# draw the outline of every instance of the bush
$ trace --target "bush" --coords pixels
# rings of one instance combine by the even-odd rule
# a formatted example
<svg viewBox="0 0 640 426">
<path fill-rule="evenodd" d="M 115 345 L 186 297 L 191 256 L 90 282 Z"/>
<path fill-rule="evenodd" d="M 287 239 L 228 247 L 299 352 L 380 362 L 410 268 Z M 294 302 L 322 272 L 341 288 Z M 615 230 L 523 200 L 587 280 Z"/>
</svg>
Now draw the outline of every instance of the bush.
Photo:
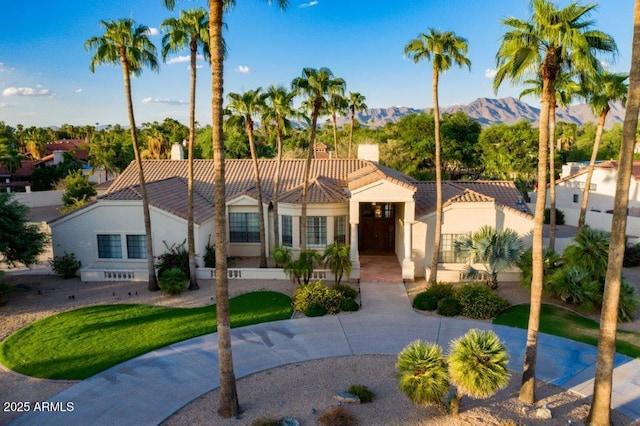
<svg viewBox="0 0 640 426">
<path fill-rule="evenodd" d="M 564 213 L 556 208 L 556 225 L 563 225 L 565 224 L 565 220 Z M 550 224 L 550 208 L 545 208 L 544 213 L 544 224 Z"/>
<path fill-rule="evenodd" d="M 347 391 L 349 393 L 355 395 L 359 397 L 361 403 L 368 403 L 372 402 L 375 395 L 372 391 L 369 390 L 367 386 L 354 384 L 355 385 L 351 385 Z"/>
<path fill-rule="evenodd" d="M 3 277 L 4 279 L 4 272 L 0 270 L 0 306 L 1 306 L 6 303 L 6 301 L 9 295 L 13 292 L 13 288 L 5 283 Z"/>
<path fill-rule="evenodd" d="M 318 317 L 323 316 L 327 313 L 327 309 L 318 303 L 315 303 L 315 302 L 308 305 L 304 312 L 305 316 L 310 317 Z"/>
<path fill-rule="evenodd" d="M 353 426 L 357 425 L 357 420 L 354 415 L 350 413 L 347 409 L 341 406 L 335 406 L 322 414 L 318 420 L 318 424 L 324 426 Z"/>
<path fill-rule="evenodd" d="M 332 290 L 322 283 L 320 281 L 302 285 L 297 288 L 292 296 L 293 306 L 296 311 L 306 313 L 310 305 L 316 304 L 324 308 L 326 313 L 334 314 L 340 311 L 342 296 L 339 292 Z"/>
<path fill-rule="evenodd" d="M 292 258 L 292 252 L 290 248 L 282 245 L 278 245 L 274 247 L 273 253 L 273 257 L 276 267 L 282 267 L 287 264 L 291 262 Z"/>
<path fill-rule="evenodd" d="M 74 253 L 65 253 L 61 256 L 57 256 L 49 260 L 49 263 L 56 274 L 66 279 L 74 278 L 77 272 L 81 267 L 81 262 L 77 260 Z"/>
<path fill-rule="evenodd" d="M 158 284 L 161 290 L 165 293 L 172 295 L 180 294 L 184 289 L 188 281 L 188 277 L 179 267 L 174 267 L 164 270 L 158 279 Z"/>
<path fill-rule="evenodd" d="M 341 311 L 348 312 L 354 312 L 359 310 L 359 305 L 354 299 L 350 298 L 343 298 L 340 307 Z"/>
<path fill-rule="evenodd" d="M 186 239 L 180 244 L 173 243 L 170 247 L 165 240 L 163 243 L 167 249 L 167 251 L 159 256 L 156 265 L 158 269 L 158 276 L 160 277 L 168 270 L 174 268 L 180 268 L 187 278 L 189 278 L 189 267 L 188 252 L 185 247 L 186 243 Z"/>
<path fill-rule="evenodd" d="M 69 173 L 64 180 L 64 192 L 62 198 L 64 212 L 68 212 L 87 204 L 91 198 L 96 195 L 96 190 L 94 184 L 90 182 L 87 176 L 80 169 Z"/>
<path fill-rule="evenodd" d="M 350 286 L 341 284 L 337 284 L 339 285 L 334 285 L 332 288 L 333 290 L 338 292 L 345 298 L 350 299 L 354 299 L 356 298 L 358 293 L 357 290 Z"/>
<path fill-rule="evenodd" d="M 210 268 L 215 268 L 216 260 L 215 252 L 215 248 L 210 242 L 210 237 L 208 242 L 206 246 L 205 247 L 205 254 L 203 258 L 204 263 L 205 267 Z M 187 255 L 187 262 L 188 260 L 188 253 Z"/>
<path fill-rule="evenodd" d="M 446 297 L 439 300 L 437 304 L 437 312 L 439 315 L 451 317 L 458 315 L 463 311 L 461 305 L 456 298 L 452 297 Z"/>
<path fill-rule="evenodd" d="M 626 245 L 623 263 L 623 267 L 635 267 L 640 265 L 640 243 L 633 245 Z"/>
<path fill-rule="evenodd" d="M 621 285 L 618 314 L 618 320 L 621 322 L 632 322 L 640 304 L 640 300 L 637 295 L 634 287 L 624 280 L 623 279 Z"/>
<path fill-rule="evenodd" d="M 414 299 L 413 304 L 414 308 L 421 310 L 432 311 L 437 309 L 438 301 L 444 298 L 453 296 L 454 292 L 452 284 L 448 283 L 436 283 L 431 285 L 428 289 L 418 294 Z"/>
<path fill-rule="evenodd" d="M 461 314 L 466 317 L 474 319 L 488 319 L 493 318 L 504 309 L 509 306 L 508 302 L 500 297 L 492 290 L 482 283 L 472 283 L 461 286 L 455 293 L 455 298 L 460 304 L 462 309 Z"/>
</svg>

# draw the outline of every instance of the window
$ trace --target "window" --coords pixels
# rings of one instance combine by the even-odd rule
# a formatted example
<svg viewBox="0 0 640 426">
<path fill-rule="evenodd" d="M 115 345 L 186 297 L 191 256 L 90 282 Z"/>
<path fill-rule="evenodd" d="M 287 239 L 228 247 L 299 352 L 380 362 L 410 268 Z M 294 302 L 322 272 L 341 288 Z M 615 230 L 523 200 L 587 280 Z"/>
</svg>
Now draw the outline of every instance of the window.
<svg viewBox="0 0 640 426">
<path fill-rule="evenodd" d="M 98 257 L 102 259 L 117 259 L 122 258 L 121 239 L 120 235 L 116 234 L 102 234 L 97 236 L 98 248 Z"/>
<path fill-rule="evenodd" d="M 255 243 L 260 241 L 259 228 L 259 219 L 257 213 L 229 213 L 230 241 L 233 243 Z"/>
<path fill-rule="evenodd" d="M 146 250 L 146 235 L 126 235 L 127 247 L 127 254 L 129 259 L 147 259 Z"/>
<path fill-rule="evenodd" d="M 292 217 L 287 215 L 281 216 L 282 222 L 282 246 L 292 247 L 293 245 Z"/>
<path fill-rule="evenodd" d="M 579 194 L 573 194 L 573 203 L 578 203 L 579 201 Z"/>
<path fill-rule="evenodd" d="M 325 216 L 308 216 L 307 219 L 307 246 L 323 247 L 327 245 L 327 224 Z"/>
<path fill-rule="evenodd" d="M 335 216 L 334 219 L 334 241 L 340 243 L 346 243 L 346 216 Z"/>
<path fill-rule="evenodd" d="M 438 262 L 442 263 L 464 263 L 456 254 L 454 248 L 454 241 L 462 234 L 443 234 L 441 237 L 440 250 Z"/>
</svg>

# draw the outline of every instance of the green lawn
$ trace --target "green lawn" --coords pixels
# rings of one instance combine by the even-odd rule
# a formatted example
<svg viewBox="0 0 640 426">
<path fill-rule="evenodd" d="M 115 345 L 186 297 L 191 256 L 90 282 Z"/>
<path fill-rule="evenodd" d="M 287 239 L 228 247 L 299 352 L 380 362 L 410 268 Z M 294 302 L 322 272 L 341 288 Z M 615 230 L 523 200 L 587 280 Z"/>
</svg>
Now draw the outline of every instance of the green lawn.
<svg viewBox="0 0 640 426">
<path fill-rule="evenodd" d="M 596 346 L 599 332 L 599 324 L 595 321 L 558 306 L 543 304 L 541 310 L 540 332 L 563 337 Z M 514 305 L 504 311 L 494 319 L 493 324 L 506 325 L 523 329 L 527 329 L 529 312 L 529 304 Z M 632 332 L 618 330 L 616 347 L 617 352 L 635 358 L 640 358 L 640 334 Z"/>
<path fill-rule="evenodd" d="M 0 343 L 0 362 L 12 370 L 29 376 L 53 379 L 84 379 L 122 362 L 161 347 L 177 342 L 216 331 L 216 319 L 215 306 L 187 309 L 140 305 L 130 305 L 118 304 L 86 307 L 58 314 L 33 323 L 19 330 Z M 231 326 L 235 327 L 290 318 L 292 314 L 291 299 L 284 294 L 267 291 L 246 293 L 230 300 Z"/>
</svg>

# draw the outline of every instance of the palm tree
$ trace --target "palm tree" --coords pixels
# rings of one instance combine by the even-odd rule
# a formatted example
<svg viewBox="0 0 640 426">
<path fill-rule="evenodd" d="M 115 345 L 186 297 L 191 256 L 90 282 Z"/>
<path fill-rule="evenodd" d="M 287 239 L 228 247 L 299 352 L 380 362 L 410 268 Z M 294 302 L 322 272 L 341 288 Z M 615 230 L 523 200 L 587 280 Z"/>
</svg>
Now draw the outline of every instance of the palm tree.
<svg viewBox="0 0 640 426">
<path fill-rule="evenodd" d="M 438 83 L 440 74 L 450 69 L 454 62 L 458 67 L 466 66 L 470 69 L 471 63 L 465 55 L 468 51 L 468 44 L 466 39 L 458 36 L 452 31 L 442 32 L 430 28 L 428 34 L 420 33 L 417 38 L 410 41 L 404 48 L 404 54 L 413 58 L 414 64 L 422 60 L 432 61 L 433 66 L 432 77 L 432 86 L 435 144 L 436 201 L 436 210 L 433 254 L 430 268 L 429 283 L 437 283 L 437 271 L 440 245 L 442 218 L 442 176 L 440 134 L 440 118 L 438 92 Z"/>
<path fill-rule="evenodd" d="M 236 113 L 244 123 L 248 137 L 254 172 L 254 178 L 256 186 L 258 201 L 259 229 L 260 247 L 260 268 L 267 268 L 266 251 L 266 237 L 262 188 L 255 144 L 254 139 L 254 127 L 253 116 L 263 111 L 265 106 L 266 94 L 262 93 L 262 87 L 255 90 L 251 90 L 247 91 L 242 94 L 233 93 L 229 93 L 228 97 L 230 101 L 228 105 L 229 110 Z"/>
<path fill-rule="evenodd" d="M 607 268 L 601 314 L 598 344 L 598 355 L 594 383 L 593 399 L 587 422 L 594 425 L 610 425 L 613 364 L 616 350 L 615 345 L 619 297 L 620 297 L 622 267 L 626 242 L 625 235 L 626 231 L 628 198 L 633 162 L 633 156 L 640 109 L 640 1 L 636 1 L 634 9 L 634 27 L 631 64 L 622 141 L 619 158 L 618 171 Z"/>
<path fill-rule="evenodd" d="M 355 122 L 355 116 L 356 112 L 364 111 L 368 108 L 365 103 L 366 97 L 357 92 L 350 92 L 348 102 L 349 100 L 349 108 L 351 120 L 350 121 L 350 128 L 349 139 L 348 154 L 347 158 L 351 158 L 352 147 L 353 139 L 353 134 Z"/>
<path fill-rule="evenodd" d="M 334 242 L 326 247 L 323 257 L 324 264 L 329 267 L 334 276 L 334 280 L 336 285 L 340 284 L 342 278 L 345 273 L 348 277 L 351 271 L 352 267 L 350 256 L 350 245 L 338 242 Z"/>
<path fill-rule="evenodd" d="M 348 104 L 348 100 L 343 94 L 339 93 L 332 93 L 329 97 L 326 107 L 327 112 L 331 113 L 331 117 L 333 132 L 334 146 L 335 154 L 336 158 L 339 158 L 338 142 L 337 133 L 337 114 L 346 114 L 349 106 Z"/>
<path fill-rule="evenodd" d="M 314 152 L 317 122 L 318 117 L 322 108 L 326 106 L 327 101 L 326 97 L 337 94 L 343 94 L 345 89 L 345 83 L 343 79 L 334 77 L 330 69 L 326 68 L 315 69 L 313 68 L 304 68 L 300 77 L 295 78 L 292 82 L 292 88 L 298 91 L 299 94 L 306 97 L 308 102 L 313 106 L 311 113 L 311 121 L 310 138 L 307 156 L 304 169 L 304 177 L 301 212 L 301 222 L 300 226 L 301 232 L 301 250 L 305 252 L 307 245 L 307 203 L 311 161 Z"/>
<path fill-rule="evenodd" d="M 450 382 L 457 387 L 451 406 L 451 415 L 458 415 L 461 397 L 465 395 L 474 398 L 487 398 L 493 395 L 499 390 L 507 386 L 510 375 L 508 368 L 509 355 L 504 344 L 493 331 L 482 331 L 473 328 L 467 334 L 451 342 L 447 360 Z"/>
<path fill-rule="evenodd" d="M 411 401 L 420 404 L 433 404 L 444 410 L 443 399 L 449 389 L 449 384 L 446 360 L 440 346 L 436 344 L 417 340 L 410 343 L 398 354 L 396 366 L 396 377 L 399 383 L 400 390 L 408 396 Z"/>
<path fill-rule="evenodd" d="M 199 288 L 196 276 L 195 240 L 194 229 L 194 178 L 193 161 L 194 157 L 193 148 L 195 144 L 195 116 L 197 68 L 196 62 L 199 49 L 206 61 L 209 59 L 209 28 L 208 15 L 205 9 L 199 8 L 180 12 L 180 18 L 170 18 L 162 22 L 161 27 L 165 34 L 162 40 L 162 57 L 165 62 L 169 53 L 173 53 L 188 48 L 190 52 L 190 103 L 188 152 L 187 179 L 187 233 L 189 264 L 189 290 L 195 290 Z"/>
<path fill-rule="evenodd" d="M 224 46 L 222 34 L 223 24 L 223 11 L 235 6 L 235 0 L 209 0 L 209 44 L 211 63 L 212 97 L 212 142 L 214 162 L 214 207 L 216 270 L 216 304 L 220 390 L 220 405 L 218 411 L 219 415 L 226 418 L 237 416 L 239 409 L 231 346 L 229 306 L 228 275 L 226 241 L 227 224 L 226 219 L 225 180 L 223 126 L 223 70 Z M 162 0 L 164 5 L 171 10 L 175 5 L 175 0 Z M 280 7 L 284 9 L 289 1 L 277 0 Z"/>
<path fill-rule="evenodd" d="M 467 277 L 474 278 L 478 276 L 479 271 L 472 267 L 471 263 L 482 263 L 484 267 L 485 272 L 489 274 L 490 279 L 487 285 L 493 289 L 498 289 L 498 274 L 510 267 L 518 264 L 523 248 L 523 244 L 515 230 L 507 229 L 499 231 L 490 226 L 483 226 L 480 230 L 463 235 L 454 241 L 454 247 L 455 253 L 459 255 L 461 259 L 468 262 L 466 273 Z"/>
<path fill-rule="evenodd" d="M 265 102 L 266 106 L 262 119 L 263 123 L 273 123 L 276 130 L 277 157 L 276 164 L 276 170 L 274 179 L 273 200 L 273 212 L 274 238 L 276 245 L 280 244 L 279 227 L 279 215 L 278 211 L 280 182 L 282 159 L 282 148 L 283 138 L 286 130 L 290 128 L 291 124 L 288 118 L 298 115 L 292 104 L 294 99 L 297 95 L 297 91 L 290 91 L 283 86 L 272 86 L 267 89 Z"/>
<path fill-rule="evenodd" d="M 598 115 L 598 120 L 595 138 L 585 183 L 577 228 L 577 232 L 581 231 L 585 223 L 591 181 L 607 115 L 610 110 L 610 102 L 620 101 L 626 103 L 627 90 L 627 86 L 625 82 L 628 78 L 628 74 L 615 74 L 606 71 L 587 82 L 585 89 L 587 97 L 595 115 Z"/>
<path fill-rule="evenodd" d="M 127 18 L 118 20 L 100 21 L 105 30 L 102 36 L 93 37 L 86 41 L 85 46 L 87 50 L 95 50 L 95 55 L 91 58 L 90 68 L 91 72 L 95 72 L 95 66 L 105 64 L 121 64 L 123 72 L 125 92 L 132 143 L 138 172 L 142 199 L 145 231 L 146 235 L 146 251 L 148 271 L 148 288 L 152 291 L 159 290 L 155 273 L 149 205 L 142 162 L 139 147 L 131 93 L 130 75 L 138 76 L 142 73 L 143 67 L 147 66 L 153 70 L 159 70 L 155 47 L 148 37 L 149 27 L 142 25 L 135 25 L 133 19 Z"/>
<path fill-rule="evenodd" d="M 537 354 L 537 338 L 539 326 L 541 299 L 543 284 L 543 236 L 544 214 L 546 194 L 550 106 L 555 103 L 555 82 L 562 69 L 572 67 L 583 75 L 592 75 L 599 70 L 600 64 L 595 58 L 596 52 L 616 52 L 616 45 L 612 38 L 606 34 L 589 28 L 594 24 L 587 18 L 597 5 L 593 4 L 583 5 L 573 2 L 561 10 L 548 0 L 531 0 L 531 16 L 527 21 L 511 17 L 505 19 L 501 22 L 510 28 L 503 36 L 499 49 L 496 55 L 497 71 L 494 81 L 494 87 L 496 91 L 506 78 L 517 84 L 533 76 L 543 79 L 539 125 L 538 174 L 538 196 L 535 209 L 532 248 L 532 278 L 530 311 L 522 381 L 519 397 L 525 403 L 535 403 L 535 366 Z"/>
</svg>

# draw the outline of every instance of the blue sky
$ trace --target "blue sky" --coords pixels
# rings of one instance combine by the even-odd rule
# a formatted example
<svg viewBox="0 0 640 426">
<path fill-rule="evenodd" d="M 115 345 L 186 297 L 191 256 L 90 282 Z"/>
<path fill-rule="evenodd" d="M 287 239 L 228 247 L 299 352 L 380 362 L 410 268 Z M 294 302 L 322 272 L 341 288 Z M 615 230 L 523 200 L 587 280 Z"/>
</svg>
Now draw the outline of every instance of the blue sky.
<svg viewBox="0 0 640 426">
<path fill-rule="evenodd" d="M 440 103 L 444 106 L 469 103 L 479 97 L 518 96 L 521 89 L 505 84 L 496 95 L 493 91 L 491 71 L 495 66 L 495 53 L 505 29 L 500 21 L 508 15 L 523 19 L 528 16 L 528 0 L 290 0 L 290 7 L 284 12 L 259 0 L 237 0 L 235 8 L 225 15 L 225 35 L 230 52 L 225 63 L 225 93 L 238 92 L 276 84 L 289 85 L 292 79 L 300 75 L 303 67 L 327 67 L 347 81 L 347 90 L 362 92 L 369 107 L 407 106 L 421 108 L 431 106 L 431 63 L 416 64 L 403 56 L 404 44 L 431 27 L 444 31 L 450 30 L 468 40 L 471 69 L 452 69 L 440 78 Z M 103 32 L 98 21 L 130 17 L 156 31 L 164 19 L 179 14 L 164 9 L 161 0 L 116 0 L 100 1 L 70 0 L 55 2 L 27 0 L 3 3 L 4 18 L 0 29 L 0 120 L 10 125 L 41 126 L 68 124 L 127 124 L 121 67 L 101 66 L 92 74 L 88 68 L 92 54 L 84 49 L 84 41 Z M 162 121 L 167 116 L 187 123 L 189 76 L 188 64 L 175 55 L 157 73 L 147 70 L 132 82 L 136 122 Z M 613 35 L 620 52 L 615 59 L 605 58 L 610 71 L 629 72 L 632 35 L 633 0 L 602 0 L 593 18 L 596 28 Z M 200 61 L 196 118 L 202 125 L 210 122 L 210 74 L 204 62 Z M 178 8 L 208 7 L 206 0 L 177 0 Z M 160 51 L 162 35 L 158 32 L 150 37 Z M 524 99 L 535 106 L 536 99 Z"/>
</svg>

